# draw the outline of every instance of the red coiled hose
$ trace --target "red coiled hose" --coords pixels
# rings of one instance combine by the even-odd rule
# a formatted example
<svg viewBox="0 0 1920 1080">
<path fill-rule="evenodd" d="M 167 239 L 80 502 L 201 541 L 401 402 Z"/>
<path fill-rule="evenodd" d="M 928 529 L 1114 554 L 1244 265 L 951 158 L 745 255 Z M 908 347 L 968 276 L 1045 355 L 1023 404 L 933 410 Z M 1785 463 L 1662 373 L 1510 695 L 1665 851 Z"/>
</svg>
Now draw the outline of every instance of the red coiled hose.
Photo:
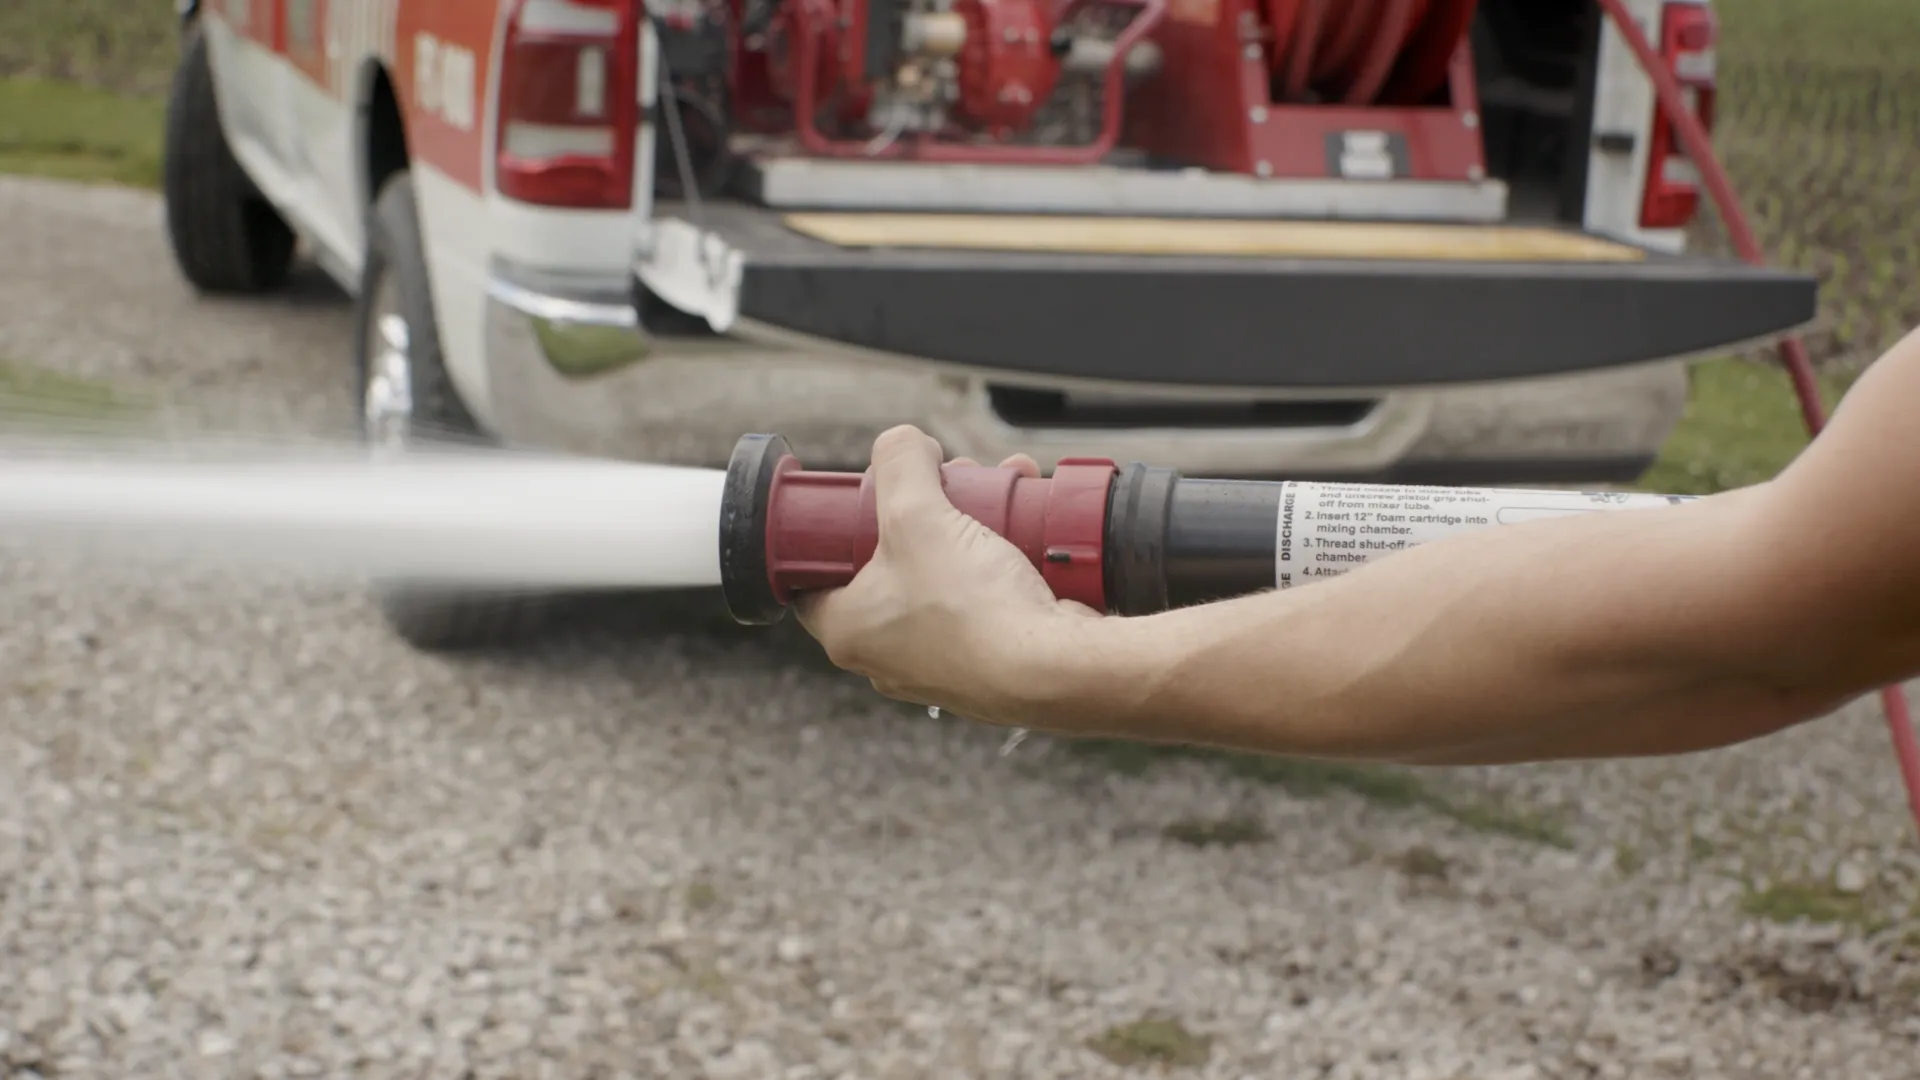
<svg viewBox="0 0 1920 1080">
<path fill-rule="evenodd" d="M 1477 0 L 1264 0 L 1274 43 L 1271 62 L 1273 79 L 1283 101 L 1298 102 L 1309 98 L 1355 106 L 1419 103 L 1427 99 L 1444 83 L 1450 62 L 1470 22 Z"/>
<path fill-rule="evenodd" d="M 1686 153 L 1701 173 L 1703 183 L 1740 259 L 1762 267 L 1767 261 L 1728 177 L 1711 146 L 1707 133 L 1687 105 L 1679 84 L 1627 10 L 1622 0 L 1597 0 L 1651 80 L 1661 111 L 1672 123 Z M 1916 737 L 1904 689 L 1897 685 L 1884 688 L 1880 695 L 1913 819 L 1920 829 L 1920 741 Z M 1796 334 L 1782 338 L 1778 351 L 1796 392 L 1807 431 L 1815 437 L 1825 427 L 1826 415 L 1805 345 Z"/>
</svg>

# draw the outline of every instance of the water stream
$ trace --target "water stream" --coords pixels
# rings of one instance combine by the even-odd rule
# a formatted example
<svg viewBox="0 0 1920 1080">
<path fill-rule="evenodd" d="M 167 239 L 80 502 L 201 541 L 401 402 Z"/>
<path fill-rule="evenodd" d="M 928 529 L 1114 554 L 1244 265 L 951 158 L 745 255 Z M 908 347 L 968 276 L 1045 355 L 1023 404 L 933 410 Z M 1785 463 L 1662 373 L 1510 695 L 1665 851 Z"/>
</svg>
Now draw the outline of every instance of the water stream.
<svg viewBox="0 0 1920 1080">
<path fill-rule="evenodd" d="M 192 559 L 227 568 L 512 588 L 628 588 L 710 586 L 719 583 L 717 532 L 724 473 L 713 470 L 476 450 L 434 450 L 375 460 L 358 448 L 169 447 L 79 451 L 0 447 L 0 544 L 56 546 L 63 553 Z"/>
</svg>

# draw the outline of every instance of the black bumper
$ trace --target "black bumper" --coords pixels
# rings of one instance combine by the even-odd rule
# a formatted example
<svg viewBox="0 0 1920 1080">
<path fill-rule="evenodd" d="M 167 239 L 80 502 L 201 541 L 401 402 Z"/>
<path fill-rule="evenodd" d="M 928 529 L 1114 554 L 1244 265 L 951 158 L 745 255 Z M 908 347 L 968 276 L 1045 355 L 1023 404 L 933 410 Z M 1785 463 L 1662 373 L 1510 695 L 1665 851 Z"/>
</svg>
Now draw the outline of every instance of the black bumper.
<svg viewBox="0 0 1920 1080">
<path fill-rule="evenodd" d="M 768 325 L 861 347 L 980 368 L 1032 375 L 1202 386 L 1356 389 L 1442 384 L 1579 372 L 1715 349 L 1787 331 L 1814 318 L 1818 283 L 1810 276 L 1714 259 L 1649 254 L 1645 261 L 1596 263 L 1427 261 L 1025 254 L 986 251 L 841 248 L 789 231 L 768 211 L 724 204 L 704 207 L 707 225 L 746 255 L 739 314 Z"/>
</svg>

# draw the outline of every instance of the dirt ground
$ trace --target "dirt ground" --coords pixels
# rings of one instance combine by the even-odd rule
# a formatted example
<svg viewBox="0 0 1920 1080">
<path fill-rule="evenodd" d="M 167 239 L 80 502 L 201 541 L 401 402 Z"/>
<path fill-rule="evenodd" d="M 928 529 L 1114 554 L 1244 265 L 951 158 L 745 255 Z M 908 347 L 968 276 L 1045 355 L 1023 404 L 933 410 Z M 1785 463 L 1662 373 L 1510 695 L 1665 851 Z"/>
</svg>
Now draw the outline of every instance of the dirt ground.
<svg viewBox="0 0 1920 1080">
<path fill-rule="evenodd" d="M 702 606 L 583 609 L 571 632 L 520 657 L 451 661 L 415 655 L 390 638 L 359 594 L 210 574 L 157 579 L 51 559 L 0 566 L 0 768 L 0 1074 L 16 1077 L 1115 1077 L 1162 1069 L 1203 1077 L 1907 1077 L 1920 1039 L 1913 905 L 1920 863 L 1872 703 L 1762 744 L 1681 761 L 1487 771 L 1316 770 L 1133 756 L 1034 738 L 1003 759 L 999 733 L 893 706 L 825 665 L 803 637 L 724 627 Z M 158 403 L 176 426 L 312 433 L 344 422 L 349 306 L 311 273 L 286 297 L 249 304 L 194 301 L 169 265 L 152 195 L 0 180 L 0 355 Z"/>
</svg>

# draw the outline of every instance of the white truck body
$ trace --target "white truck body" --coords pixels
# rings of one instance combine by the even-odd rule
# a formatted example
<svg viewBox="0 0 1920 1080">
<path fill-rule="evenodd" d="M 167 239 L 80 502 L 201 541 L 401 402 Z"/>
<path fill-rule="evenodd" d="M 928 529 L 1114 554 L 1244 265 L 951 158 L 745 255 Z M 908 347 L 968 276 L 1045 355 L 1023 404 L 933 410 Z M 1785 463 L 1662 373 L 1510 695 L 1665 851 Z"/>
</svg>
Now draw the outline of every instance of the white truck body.
<svg viewBox="0 0 1920 1080">
<path fill-rule="evenodd" d="M 700 234 L 682 207 L 655 205 L 653 119 L 636 140 L 631 206 L 600 211 L 533 205 L 504 196 L 496 183 L 502 31 L 515 0 L 199 0 L 182 6 L 205 34 L 223 134 L 242 170 L 338 283 L 363 302 L 369 211 L 383 175 L 404 167 L 412 179 L 442 361 L 463 404 L 490 436 L 509 442 L 614 456 L 717 465 L 743 430 L 781 431 L 810 462 L 858 465 L 876 433 L 899 421 L 920 424 L 953 453 L 988 460 L 1023 451 L 1043 460 L 1094 454 L 1219 475 L 1324 475 L 1489 482 L 1626 480 L 1651 461 L 1686 405 L 1685 354 L 1655 355 L 1585 371 L 1364 388 L 1261 386 L 1263 400 L 1366 403 L 1364 408 L 1326 418 L 1246 425 L 1162 422 L 1092 426 L 1009 419 L 994 386 L 1031 387 L 1071 402 L 1199 403 L 1243 399 L 1257 391 L 1244 387 L 1072 377 L 1024 378 L 812 337 L 739 316 L 724 270 L 713 288 L 695 253 Z M 1591 126 L 1615 141 L 1591 140 L 1580 228 L 1659 252 L 1682 252 L 1684 230 L 1639 227 L 1653 104 L 1650 83 L 1610 26 L 1597 42 Z M 658 333 L 634 302 L 636 281 L 724 333 Z M 596 14 L 564 0 L 531 0 L 521 17 L 595 19 Z M 640 24 L 642 68 L 650 71 L 660 49 L 652 22 Z M 568 365 L 576 352 L 600 364 L 609 351 L 621 361 L 587 378 Z M 658 116 L 655 81 L 639 79 L 643 116 Z M 1667 0 L 1633 0 L 1651 32 Z"/>
</svg>

